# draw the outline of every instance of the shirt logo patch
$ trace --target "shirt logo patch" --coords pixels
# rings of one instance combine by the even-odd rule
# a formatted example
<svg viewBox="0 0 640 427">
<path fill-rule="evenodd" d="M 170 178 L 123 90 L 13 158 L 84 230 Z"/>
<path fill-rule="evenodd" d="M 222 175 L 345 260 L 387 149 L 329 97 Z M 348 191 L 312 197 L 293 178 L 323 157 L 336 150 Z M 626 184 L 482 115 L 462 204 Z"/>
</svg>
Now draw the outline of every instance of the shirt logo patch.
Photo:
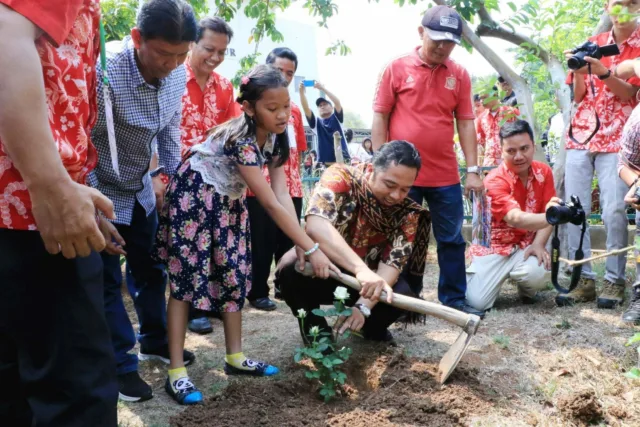
<svg viewBox="0 0 640 427">
<path fill-rule="evenodd" d="M 445 88 L 450 90 L 454 90 L 456 87 L 456 78 L 454 77 L 447 77 L 445 84 Z"/>
<path fill-rule="evenodd" d="M 413 77 L 410 75 L 409 75 L 405 82 L 408 83 L 413 83 L 414 81 Z"/>
<path fill-rule="evenodd" d="M 440 17 L 440 24 L 442 27 L 446 27 L 454 29 L 458 29 L 458 21 L 456 18 L 449 16 L 444 16 Z"/>
</svg>

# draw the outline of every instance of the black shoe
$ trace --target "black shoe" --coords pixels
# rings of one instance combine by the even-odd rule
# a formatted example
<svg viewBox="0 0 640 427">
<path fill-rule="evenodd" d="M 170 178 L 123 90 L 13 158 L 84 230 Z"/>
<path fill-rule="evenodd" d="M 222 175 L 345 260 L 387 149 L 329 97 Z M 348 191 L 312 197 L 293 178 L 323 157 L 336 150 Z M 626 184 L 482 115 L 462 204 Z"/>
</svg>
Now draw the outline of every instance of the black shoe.
<svg viewBox="0 0 640 427">
<path fill-rule="evenodd" d="M 478 310 L 473 307 L 469 305 L 464 301 L 459 301 L 451 305 L 449 305 L 449 307 L 466 313 L 475 315 L 480 317 L 480 319 L 484 319 L 485 315 L 486 315 L 486 311 L 480 310 Z"/>
<path fill-rule="evenodd" d="M 252 306 L 257 309 L 265 311 L 272 311 L 277 309 L 277 305 L 270 299 L 268 297 L 264 297 L 249 301 L 251 305 Z"/>
<path fill-rule="evenodd" d="M 532 305 L 537 303 L 538 302 L 538 298 L 536 296 L 532 297 L 526 296 L 520 296 L 521 303 L 525 305 Z"/>
<path fill-rule="evenodd" d="M 206 316 L 201 318 L 194 319 L 188 322 L 188 329 L 193 332 L 199 334 L 203 335 L 208 334 L 214 332 L 210 321 Z"/>
<path fill-rule="evenodd" d="M 623 313 L 622 318 L 623 321 L 633 323 L 640 323 L 640 287 L 634 287 L 632 297 L 627 310 Z"/>
<path fill-rule="evenodd" d="M 148 350 L 141 347 L 137 358 L 141 361 L 158 360 L 166 364 L 170 364 L 170 357 L 169 352 L 168 345 L 167 345 L 159 349 L 153 350 Z M 188 366 L 195 361 L 195 355 L 191 352 L 187 350 L 183 350 L 183 356 L 184 366 Z"/>
<path fill-rule="evenodd" d="M 125 374 L 118 375 L 119 400 L 130 402 L 140 402 L 148 400 L 154 396 L 151 388 L 144 380 L 143 381 L 136 370 Z"/>
<path fill-rule="evenodd" d="M 252 361 L 248 360 L 242 363 L 246 366 L 248 366 L 251 364 L 254 369 L 252 370 L 247 370 L 239 369 L 225 362 L 224 370 L 225 374 L 230 375 L 244 375 L 261 377 L 264 376 L 272 376 L 277 374 L 280 372 L 278 368 L 274 366 L 261 362 Z"/>
<path fill-rule="evenodd" d="M 280 290 L 276 289 L 274 293 L 274 298 L 280 300 L 280 301 L 284 301 L 284 299 Z"/>
<path fill-rule="evenodd" d="M 395 343 L 394 338 L 391 332 L 387 329 L 380 331 L 370 331 L 365 328 L 362 331 L 363 337 L 368 340 L 380 342 L 387 343 L 391 345 Z"/>
</svg>

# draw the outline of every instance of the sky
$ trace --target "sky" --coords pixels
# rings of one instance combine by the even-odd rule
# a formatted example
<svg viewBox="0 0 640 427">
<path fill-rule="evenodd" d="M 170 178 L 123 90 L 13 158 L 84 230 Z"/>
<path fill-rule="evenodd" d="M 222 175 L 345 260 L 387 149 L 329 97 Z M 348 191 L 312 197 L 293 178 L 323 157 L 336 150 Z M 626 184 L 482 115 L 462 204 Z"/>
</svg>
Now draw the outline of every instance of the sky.
<svg viewBox="0 0 640 427">
<path fill-rule="evenodd" d="M 401 8 L 391 0 L 382 0 L 377 4 L 369 4 L 367 0 L 333 0 L 338 6 L 338 14 L 328 21 L 328 29 L 317 28 L 316 20 L 302 6 L 304 2 L 300 1 L 295 2 L 284 12 L 277 12 L 277 19 L 281 19 L 310 24 L 316 29 L 318 64 L 318 76 L 306 76 L 320 81 L 341 100 L 343 107 L 360 115 L 368 127 L 371 123 L 373 94 L 379 73 L 390 60 L 411 50 L 421 43 L 418 34 L 418 30 L 423 12 L 427 9 L 428 1 L 422 1 L 415 5 L 405 5 Z M 463 65 L 472 75 L 483 76 L 496 73 L 479 53 L 470 54 L 462 47 L 455 47 L 451 58 Z M 513 65 L 513 55 L 507 51 L 511 44 L 496 39 L 484 38 L 485 42 L 504 59 L 509 65 Z M 351 49 L 351 54 L 346 56 L 324 56 L 325 49 L 337 40 L 343 40 Z M 524 3 L 516 0 L 515 4 Z"/>
</svg>

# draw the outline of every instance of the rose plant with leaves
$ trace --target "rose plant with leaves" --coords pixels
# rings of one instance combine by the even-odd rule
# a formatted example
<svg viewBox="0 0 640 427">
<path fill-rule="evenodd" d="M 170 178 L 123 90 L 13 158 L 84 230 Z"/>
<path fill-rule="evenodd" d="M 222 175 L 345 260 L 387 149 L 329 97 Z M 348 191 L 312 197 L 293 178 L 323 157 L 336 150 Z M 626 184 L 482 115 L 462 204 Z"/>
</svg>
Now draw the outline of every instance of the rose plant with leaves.
<svg viewBox="0 0 640 427">
<path fill-rule="evenodd" d="M 306 360 L 310 360 L 315 369 L 306 370 L 305 375 L 308 379 L 317 380 L 320 385 L 319 393 L 326 402 L 337 395 L 337 390 L 345 383 L 347 375 L 337 367 L 346 363 L 352 352 L 351 348 L 339 344 L 351 335 L 349 329 L 341 336 L 336 335 L 335 340 L 331 333 L 320 330 L 317 326 L 313 326 L 308 333 L 305 347 L 295 349 L 294 359 L 296 363 Z M 314 309 L 313 314 L 327 318 L 345 316 L 351 316 L 352 309 L 345 306 L 345 301 L 350 297 L 345 287 L 337 287 L 334 293 L 335 300 L 332 307 L 326 310 Z M 297 314 L 304 332 L 304 321 L 307 315 L 306 310 L 300 309 Z"/>
<path fill-rule="evenodd" d="M 640 332 L 633 335 L 635 336 L 630 337 L 628 341 L 625 345 L 628 346 L 636 345 L 639 359 L 638 363 L 640 366 L 640 346 L 637 345 L 640 343 Z M 625 375 L 628 378 L 639 380 L 640 378 L 640 369 L 637 365 L 623 375 Z"/>
</svg>

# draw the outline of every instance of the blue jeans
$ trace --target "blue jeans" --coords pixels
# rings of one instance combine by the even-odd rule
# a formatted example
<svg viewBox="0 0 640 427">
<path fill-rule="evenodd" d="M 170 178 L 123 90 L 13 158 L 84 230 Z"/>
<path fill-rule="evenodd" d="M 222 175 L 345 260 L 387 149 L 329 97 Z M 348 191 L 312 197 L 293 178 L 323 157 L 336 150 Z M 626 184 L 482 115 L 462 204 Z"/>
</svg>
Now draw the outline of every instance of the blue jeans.
<svg viewBox="0 0 640 427">
<path fill-rule="evenodd" d="M 442 187 L 421 187 L 413 186 L 408 196 L 421 205 L 426 200 L 430 211 L 433 231 L 437 244 L 438 263 L 440 271 L 438 286 L 438 299 L 444 304 L 450 306 L 465 300 L 466 289 L 465 258 L 466 244 L 462 235 L 463 212 L 462 191 L 459 184 Z"/>
<path fill-rule="evenodd" d="M 127 276 L 127 286 L 134 303 L 140 326 L 138 337 L 142 351 L 151 351 L 167 346 L 166 308 L 165 290 L 166 286 L 166 274 L 162 265 L 156 264 L 151 260 L 151 251 L 153 247 L 158 223 L 157 213 L 155 209 L 148 217 L 142 205 L 136 203 L 130 225 L 115 225 L 127 245 L 123 248 L 127 253 L 127 267 L 130 272 Z M 136 344 L 136 336 L 122 300 L 122 268 L 120 262 L 120 256 L 112 255 L 102 252 L 104 267 L 105 309 L 115 355 L 118 375 L 134 371 L 138 369 L 138 359 L 136 354 L 129 353 Z"/>
</svg>

